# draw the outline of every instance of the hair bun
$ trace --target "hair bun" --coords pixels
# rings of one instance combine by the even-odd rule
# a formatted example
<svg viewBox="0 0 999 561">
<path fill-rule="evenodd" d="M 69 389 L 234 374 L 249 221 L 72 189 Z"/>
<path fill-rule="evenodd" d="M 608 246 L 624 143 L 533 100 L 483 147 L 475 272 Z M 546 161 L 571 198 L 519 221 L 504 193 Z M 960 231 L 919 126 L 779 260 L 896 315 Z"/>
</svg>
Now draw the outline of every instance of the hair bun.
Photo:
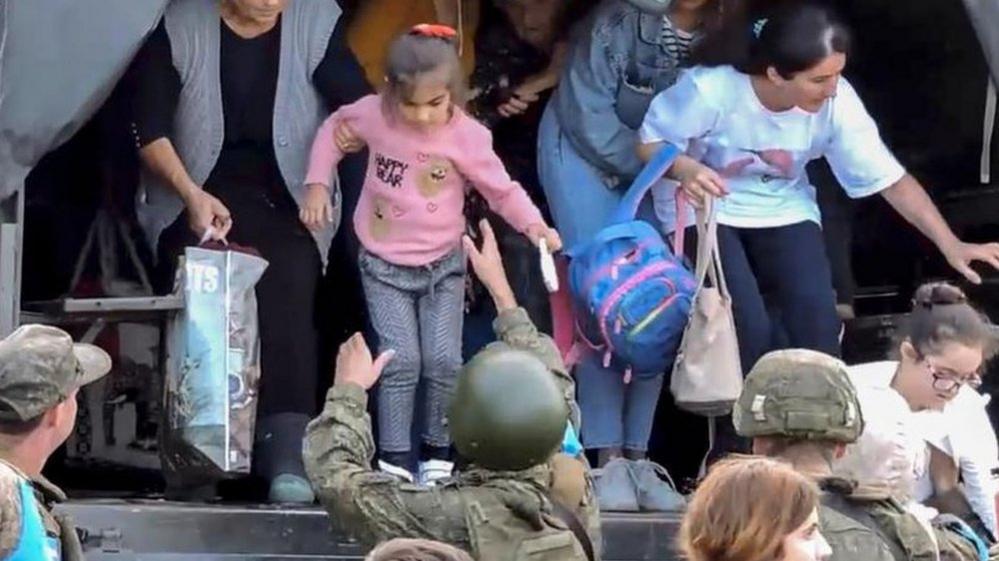
<svg viewBox="0 0 999 561">
<path fill-rule="evenodd" d="M 967 297 L 962 289 L 946 282 L 937 282 L 924 284 L 917 289 L 913 298 L 913 306 L 929 309 L 938 306 L 958 305 L 967 303 Z"/>
</svg>

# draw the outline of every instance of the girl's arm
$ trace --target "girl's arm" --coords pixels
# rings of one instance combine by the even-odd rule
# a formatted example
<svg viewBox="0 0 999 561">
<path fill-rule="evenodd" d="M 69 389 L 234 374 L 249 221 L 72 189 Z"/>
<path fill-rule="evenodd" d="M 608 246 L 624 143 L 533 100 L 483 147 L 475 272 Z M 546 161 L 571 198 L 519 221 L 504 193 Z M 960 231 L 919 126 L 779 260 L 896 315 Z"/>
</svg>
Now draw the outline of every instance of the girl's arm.
<svg viewBox="0 0 999 561">
<path fill-rule="evenodd" d="M 335 132 L 339 125 L 346 121 L 346 112 L 355 105 L 351 105 L 338 110 L 325 120 L 318 130 L 311 150 L 308 170 L 305 180 L 306 190 L 299 209 L 299 219 L 309 230 L 318 231 L 331 225 L 336 232 L 341 217 L 339 184 L 335 180 L 336 167 L 345 155 L 335 140 Z"/>
<path fill-rule="evenodd" d="M 512 179 L 507 172 L 504 165 L 492 149 L 492 136 L 488 129 L 468 118 L 466 127 L 456 138 L 462 149 L 456 151 L 455 165 L 458 170 L 486 200 L 490 208 L 521 233 L 527 233 L 530 227 L 545 224 L 541 214 L 521 185 Z"/>
<path fill-rule="evenodd" d="M 342 111 L 337 111 L 325 120 L 318 130 L 311 149 L 308 170 L 305 181 L 306 185 L 321 185 L 329 190 L 334 184 L 333 178 L 337 165 L 343 159 L 344 154 L 338 147 L 334 137 L 334 131 L 342 119 Z"/>
</svg>

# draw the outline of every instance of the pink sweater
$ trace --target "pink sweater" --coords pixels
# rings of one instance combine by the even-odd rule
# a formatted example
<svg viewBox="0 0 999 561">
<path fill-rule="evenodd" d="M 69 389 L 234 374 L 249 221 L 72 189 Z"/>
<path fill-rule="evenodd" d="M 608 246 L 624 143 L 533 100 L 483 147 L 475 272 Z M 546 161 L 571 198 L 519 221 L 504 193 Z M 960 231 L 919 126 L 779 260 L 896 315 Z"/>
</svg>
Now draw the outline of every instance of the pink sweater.
<svg viewBox="0 0 999 561">
<path fill-rule="evenodd" d="M 370 95 L 336 111 L 320 127 L 313 145 L 306 182 L 330 186 L 336 166 L 343 156 L 334 140 L 335 126 L 345 120 L 355 133 L 367 143 L 370 155 L 366 176 L 354 218 L 356 232 L 365 249 L 391 263 L 406 266 L 423 266 L 438 260 L 457 248 L 465 228 L 464 209 L 466 185 L 470 184 L 484 196 L 491 209 L 522 233 L 531 224 L 543 222 L 542 216 L 522 187 L 510 177 L 492 149 L 491 132 L 457 108 L 448 124 L 425 133 L 401 123 L 390 122 L 383 113 L 381 97 Z"/>
</svg>

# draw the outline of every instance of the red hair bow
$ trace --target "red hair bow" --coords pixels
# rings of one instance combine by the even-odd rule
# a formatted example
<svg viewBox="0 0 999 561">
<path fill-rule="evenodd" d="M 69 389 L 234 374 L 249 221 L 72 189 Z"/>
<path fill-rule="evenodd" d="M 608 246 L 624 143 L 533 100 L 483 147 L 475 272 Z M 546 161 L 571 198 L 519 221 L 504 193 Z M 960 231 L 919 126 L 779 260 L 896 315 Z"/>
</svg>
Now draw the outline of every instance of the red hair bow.
<svg viewBox="0 0 999 561">
<path fill-rule="evenodd" d="M 449 40 L 458 36 L 456 30 L 446 25 L 436 24 L 419 24 L 412 27 L 410 33 L 416 35 Z"/>
</svg>

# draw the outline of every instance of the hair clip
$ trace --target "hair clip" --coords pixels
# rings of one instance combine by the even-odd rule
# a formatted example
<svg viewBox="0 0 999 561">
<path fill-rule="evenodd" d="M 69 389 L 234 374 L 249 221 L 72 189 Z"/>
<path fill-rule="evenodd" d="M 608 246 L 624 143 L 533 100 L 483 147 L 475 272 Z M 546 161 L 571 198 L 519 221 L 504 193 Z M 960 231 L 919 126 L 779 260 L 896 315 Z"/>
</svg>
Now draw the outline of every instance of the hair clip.
<svg viewBox="0 0 999 561">
<path fill-rule="evenodd" d="M 457 37 L 457 33 L 455 29 L 449 26 L 440 24 L 428 24 L 424 23 L 413 26 L 410 31 L 410 34 L 427 37 L 449 40 Z"/>
<path fill-rule="evenodd" d="M 755 37 L 759 39 L 765 26 L 769 20 L 766 18 L 762 18 L 755 21 L 753 25 L 753 29 L 752 30 Z"/>
</svg>

